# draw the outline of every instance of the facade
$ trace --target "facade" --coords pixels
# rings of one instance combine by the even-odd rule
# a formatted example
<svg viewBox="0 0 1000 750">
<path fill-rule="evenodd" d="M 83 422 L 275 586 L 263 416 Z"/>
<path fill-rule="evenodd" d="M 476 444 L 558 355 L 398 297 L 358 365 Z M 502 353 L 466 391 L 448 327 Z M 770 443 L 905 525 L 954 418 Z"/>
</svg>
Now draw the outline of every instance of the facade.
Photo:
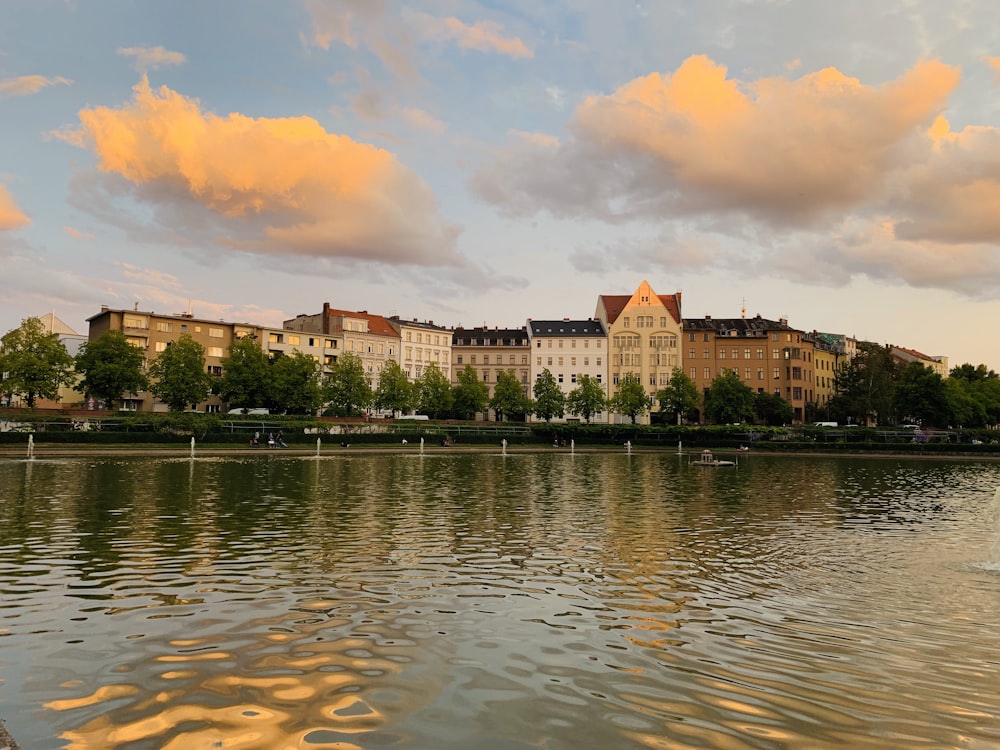
<svg viewBox="0 0 1000 750">
<path fill-rule="evenodd" d="M 323 353 L 322 358 L 325 368 L 336 361 L 337 357 L 345 353 L 356 355 L 361 359 L 365 371 L 374 386 L 377 382 L 382 368 L 388 360 L 399 362 L 400 338 L 398 332 L 391 326 L 386 318 L 363 311 L 353 312 L 331 308 L 329 303 L 324 303 L 322 312 L 312 315 L 301 315 L 283 322 L 283 337 L 314 334 L 315 341 L 322 339 Z M 285 345 L 283 341 L 273 343 Z"/>
<path fill-rule="evenodd" d="M 489 387 L 489 394 L 492 399 L 498 373 L 510 369 L 522 384 L 526 396 L 530 396 L 531 387 L 529 357 L 530 351 L 527 328 L 498 328 L 478 327 L 473 329 L 457 328 L 453 330 L 451 384 L 458 385 L 458 374 L 468 365 L 474 368 L 479 379 Z M 489 420 L 489 408 L 482 416 L 484 420 Z"/>
<path fill-rule="evenodd" d="M 451 379 L 452 344 L 452 331 L 443 327 L 434 325 L 433 321 L 421 322 L 415 318 L 410 321 L 404 321 L 398 315 L 387 318 L 388 323 L 396 332 L 400 339 L 399 354 L 399 363 L 409 380 L 414 381 L 421 377 L 425 368 L 432 364 L 436 364 L 446 378 Z"/>
<path fill-rule="evenodd" d="M 259 329 L 251 324 L 240 324 L 195 318 L 191 313 L 167 315 L 137 310 L 117 310 L 102 307 L 101 312 L 88 319 L 89 328 L 88 339 L 93 342 L 108 330 L 122 331 L 129 342 L 143 351 L 145 368 L 170 344 L 186 333 L 204 347 L 206 355 L 205 367 L 212 376 L 222 376 L 221 361 L 234 339 L 249 335 L 257 335 Z M 156 400 L 151 392 L 145 391 L 133 394 L 126 399 L 122 408 L 126 410 L 163 412 L 168 411 L 167 405 Z M 209 412 L 222 411 L 222 401 L 216 395 L 207 395 L 205 401 L 198 404 L 198 410 Z"/>
<path fill-rule="evenodd" d="M 754 318 L 688 319 L 683 320 L 684 370 L 703 394 L 710 387 L 713 379 L 724 370 L 735 371 L 744 383 L 758 393 L 772 393 L 780 396 L 791 404 L 794 414 L 793 421 L 800 423 L 805 419 L 806 404 L 815 401 L 814 366 L 814 346 L 801 331 L 790 327 L 784 318 L 777 321 L 764 319 L 758 315 Z"/>
<path fill-rule="evenodd" d="M 833 337 L 814 333 L 804 335 L 804 339 L 813 345 L 814 358 L 813 363 L 815 404 L 819 420 L 829 420 L 829 404 L 835 393 L 835 380 L 837 371 L 841 364 L 847 361 L 846 347 Z"/>
<path fill-rule="evenodd" d="M 943 356 L 930 356 L 915 350 L 896 346 L 890 346 L 891 353 L 895 360 L 905 366 L 913 362 L 917 362 L 929 368 L 943 378 L 949 377 L 949 367 L 948 358 Z"/>
<path fill-rule="evenodd" d="M 651 398 L 668 383 L 673 368 L 682 366 L 681 333 L 682 325 L 680 292 L 670 295 L 657 295 L 644 280 L 632 295 L 601 295 L 598 300 L 595 318 L 605 326 L 609 342 L 608 361 L 608 398 L 613 397 L 622 378 L 629 373 L 637 376 Z M 614 421 L 631 421 L 628 416 L 614 415 Z M 641 421 L 649 424 L 649 414 Z"/>
<path fill-rule="evenodd" d="M 532 385 L 547 369 L 555 378 L 564 394 L 574 391 L 579 375 L 588 375 L 603 384 L 608 382 L 607 332 L 600 320 L 572 320 L 565 318 L 561 320 L 527 320 L 527 331 L 530 351 L 529 360 L 529 381 Z M 592 418 L 591 422 L 602 422 L 607 420 L 607 413 L 599 412 Z M 566 421 L 556 418 L 552 421 Z"/>
</svg>

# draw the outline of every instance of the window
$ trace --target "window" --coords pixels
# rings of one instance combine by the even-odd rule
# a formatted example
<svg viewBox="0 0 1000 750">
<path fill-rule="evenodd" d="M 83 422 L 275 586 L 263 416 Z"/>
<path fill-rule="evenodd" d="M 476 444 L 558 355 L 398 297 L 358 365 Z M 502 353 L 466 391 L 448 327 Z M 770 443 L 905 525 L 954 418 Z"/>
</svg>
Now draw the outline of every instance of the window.
<svg viewBox="0 0 1000 750">
<path fill-rule="evenodd" d="M 751 349 L 747 347 L 744 351 L 744 359 L 748 360 L 751 359 Z"/>
<path fill-rule="evenodd" d="M 561 366 L 564 364 L 564 359 L 563 357 L 559 357 L 558 360 L 558 365 Z"/>
<path fill-rule="evenodd" d="M 124 316 L 123 325 L 126 328 L 132 328 L 145 329 L 149 327 L 145 318 L 130 316 Z"/>
<path fill-rule="evenodd" d="M 156 330 L 159 332 L 172 332 L 172 324 L 168 322 L 156 322 Z"/>
<path fill-rule="evenodd" d="M 695 367 L 691 367 L 689 373 L 689 377 L 693 380 L 697 378 L 697 368 Z"/>
<path fill-rule="evenodd" d="M 778 367 L 774 367 L 773 370 L 773 377 L 775 380 L 780 379 L 780 371 Z"/>
<path fill-rule="evenodd" d="M 704 378 L 707 380 L 711 379 L 711 370 L 709 367 L 705 367 L 704 370 Z"/>
<path fill-rule="evenodd" d="M 695 333 L 691 332 L 690 334 L 689 332 L 689 340 L 690 342 L 694 342 L 695 340 Z"/>
<path fill-rule="evenodd" d="M 764 358 L 764 349 L 759 347 L 756 351 L 756 359 L 761 360 L 765 359 Z"/>
<path fill-rule="evenodd" d="M 623 327 L 628 328 L 630 327 L 630 321 L 629 317 L 625 317 L 623 320 Z"/>
<path fill-rule="evenodd" d="M 600 367 L 602 362 L 601 357 L 597 357 L 596 360 L 596 366 Z"/>
<path fill-rule="evenodd" d="M 571 383 L 576 384 L 577 382 L 577 374 L 575 373 L 571 375 Z"/>
<path fill-rule="evenodd" d="M 537 340 L 536 344 L 536 348 L 541 348 L 541 340 Z"/>
<path fill-rule="evenodd" d="M 710 350 L 706 347 L 703 352 L 703 358 L 707 359 L 711 359 Z"/>
<path fill-rule="evenodd" d="M 589 357 L 585 357 L 584 356 L 583 361 L 584 366 L 589 366 Z"/>
<path fill-rule="evenodd" d="M 470 363 L 474 365 L 475 363 L 476 365 L 476 355 L 474 354 L 473 353 L 470 357 Z"/>
<path fill-rule="evenodd" d="M 571 364 L 572 366 L 576 366 L 577 362 L 577 358 L 575 357 L 571 357 Z"/>
<path fill-rule="evenodd" d="M 757 380 L 762 381 L 764 378 L 764 368 L 758 368 L 757 371 Z"/>
<path fill-rule="evenodd" d="M 489 356 L 488 354 L 484 354 L 483 357 L 483 364 L 489 364 Z"/>
<path fill-rule="evenodd" d="M 731 350 L 732 360 L 737 360 L 739 357 L 739 351 L 736 347 Z"/>
<path fill-rule="evenodd" d="M 562 383 L 564 382 L 564 375 L 560 372 L 557 377 L 557 382 L 561 384 Z"/>
<path fill-rule="evenodd" d="M 206 368 L 209 374 L 215 376 L 221 376 L 223 371 L 221 366 L 210 365 Z"/>
<path fill-rule="evenodd" d="M 709 332 L 708 334 L 707 332 L 703 334 L 703 340 L 704 342 L 708 342 L 710 340 L 709 337 Z"/>
<path fill-rule="evenodd" d="M 619 376 L 616 372 L 613 376 L 613 385 L 617 386 L 619 383 Z"/>
<path fill-rule="evenodd" d="M 489 370 L 484 370 L 483 373 L 483 381 L 485 382 L 489 382 Z"/>
<path fill-rule="evenodd" d="M 155 344 L 155 352 L 162 352 L 166 350 L 167 346 L 167 342 L 163 341 L 157 341 Z"/>
<path fill-rule="evenodd" d="M 301 339 L 300 335 L 289 335 L 288 339 L 288 343 L 291 345 L 296 346 L 300 345 Z M 220 336 L 221 338 L 221 333 Z"/>
<path fill-rule="evenodd" d="M 224 334 L 223 329 L 219 328 L 211 328 L 210 326 L 208 333 L 210 338 L 222 338 Z"/>
<path fill-rule="evenodd" d="M 553 363 L 553 359 L 552 357 L 548 357 L 547 360 L 547 365 L 551 367 Z"/>
<path fill-rule="evenodd" d="M 689 358 L 691 359 L 695 359 L 696 357 L 696 349 L 692 348 L 689 351 Z"/>
<path fill-rule="evenodd" d="M 268 343 L 273 344 L 283 343 L 283 335 L 276 333 L 270 333 L 268 336 Z"/>
<path fill-rule="evenodd" d="M 750 369 L 749 367 L 744 369 L 744 379 L 746 380 L 750 380 L 751 376 L 751 367 Z"/>
<path fill-rule="evenodd" d="M 792 390 L 792 398 L 795 400 L 802 400 L 802 387 L 794 387 Z"/>
<path fill-rule="evenodd" d="M 211 357 L 223 357 L 223 347 L 207 347 L 207 355 Z"/>
<path fill-rule="evenodd" d="M 724 348 L 720 348 L 719 351 L 719 357 L 717 357 L 721 360 L 725 360 L 726 358 L 726 351 Z"/>
<path fill-rule="evenodd" d="M 660 320 L 659 324 L 661 328 L 665 328 L 667 324 L 666 322 L 666 318 L 665 316 L 661 316 L 659 320 Z"/>
<path fill-rule="evenodd" d="M 326 349 L 331 349 L 336 348 L 336 341 L 332 340 L 325 340 L 324 345 Z"/>
<path fill-rule="evenodd" d="M 463 364 L 463 356 L 462 354 L 458 354 L 456 360 L 459 365 Z"/>
<path fill-rule="evenodd" d="M 540 367 L 542 364 L 542 359 L 541 357 L 537 357 L 536 360 L 536 365 Z"/>
</svg>

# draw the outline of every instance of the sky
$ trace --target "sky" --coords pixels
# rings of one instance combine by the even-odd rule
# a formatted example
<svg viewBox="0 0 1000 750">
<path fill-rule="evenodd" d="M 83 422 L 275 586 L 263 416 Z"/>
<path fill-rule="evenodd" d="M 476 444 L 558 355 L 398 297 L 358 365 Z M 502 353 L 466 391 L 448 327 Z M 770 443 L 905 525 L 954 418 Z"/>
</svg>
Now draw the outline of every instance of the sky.
<svg viewBox="0 0 1000 750">
<path fill-rule="evenodd" d="M 646 279 L 658 294 L 683 293 L 683 317 L 759 315 L 808 331 L 832 332 L 1000 369 L 1000 245 L 1000 4 L 993 0 L 678 0 L 674 1 L 394 0 L 0 0 L 0 334 L 49 311 L 81 333 L 102 305 L 278 327 L 286 319 L 330 306 L 458 326 L 517 327 L 532 319 L 591 318 L 600 294 L 630 294 Z"/>
</svg>

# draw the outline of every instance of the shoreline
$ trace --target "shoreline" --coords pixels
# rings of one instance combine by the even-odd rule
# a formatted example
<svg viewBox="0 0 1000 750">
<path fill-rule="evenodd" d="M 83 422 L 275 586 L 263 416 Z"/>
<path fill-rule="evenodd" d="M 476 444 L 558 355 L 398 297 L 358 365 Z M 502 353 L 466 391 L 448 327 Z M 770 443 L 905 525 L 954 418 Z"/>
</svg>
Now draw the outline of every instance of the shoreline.
<svg viewBox="0 0 1000 750">
<path fill-rule="evenodd" d="M 593 445 L 577 446 L 572 449 L 563 446 L 555 447 L 544 444 L 506 446 L 478 444 L 445 446 L 429 445 L 422 448 L 418 445 L 357 444 L 345 447 L 338 444 L 319 448 L 266 448 L 195 446 L 193 456 L 191 447 L 172 444 L 107 444 L 103 445 L 42 443 L 33 445 L 32 459 L 108 456 L 170 458 L 212 458 L 245 456 L 334 457 L 347 457 L 355 453 L 372 454 L 390 454 L 447 455 L 453 453 L 472 453 L 518 455 L 548 453 L 575 454 L 618 453 L 650 455 L 655 454 L 694 457 L 699 456 L 704 449 L 692 445 L 678 453 L 673 446 L 633 446 L 629 449 L 615 445 Z M 819 450 L 760 450 L 740 451 L 734 448 L 710 449 L 717 455 L 744 457 L 764 456 L 771 457 L 833 457 L 929 460 L 966 460 L 990 462 L 1000 461 L 1000 454 L 986 454 L 967 452 L 912 453 L 907 451 L 851 449 Z M 24 460 L 29 458 L 25 445 L 1 444 L 0 459 Z"/>
</svg>

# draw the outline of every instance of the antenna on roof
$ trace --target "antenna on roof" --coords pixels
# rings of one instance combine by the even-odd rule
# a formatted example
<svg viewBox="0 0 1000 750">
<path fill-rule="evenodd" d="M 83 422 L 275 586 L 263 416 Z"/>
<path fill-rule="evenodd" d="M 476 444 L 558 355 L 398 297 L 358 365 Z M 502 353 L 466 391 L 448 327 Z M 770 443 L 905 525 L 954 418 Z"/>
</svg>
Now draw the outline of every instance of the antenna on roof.
<svg viewBox="0 0 1000 750">
<path fill-rule="evenodd" d="M 742 301 L 741 316 L 744 320 L 746 317 L 746 303 L 745 296 Z"/>
</svg>

